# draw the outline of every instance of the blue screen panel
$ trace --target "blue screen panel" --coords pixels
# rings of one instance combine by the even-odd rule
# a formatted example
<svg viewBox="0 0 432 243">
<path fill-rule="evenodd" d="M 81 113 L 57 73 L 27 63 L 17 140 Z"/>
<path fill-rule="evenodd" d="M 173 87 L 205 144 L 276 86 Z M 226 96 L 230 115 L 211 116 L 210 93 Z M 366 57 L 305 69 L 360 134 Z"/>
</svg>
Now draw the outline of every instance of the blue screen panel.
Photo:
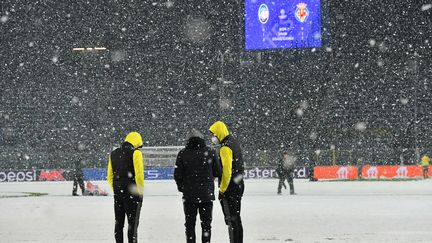
<svg viewBox="0 0 432 243">
<path fill-rule="evenodd" d="M 245 48 L 248 50 L 287 48 L 307 48 L 320 47 L 322 43 L 321 24 L 321 7 L 320 0 L 245 0 Z"/>
</svg>

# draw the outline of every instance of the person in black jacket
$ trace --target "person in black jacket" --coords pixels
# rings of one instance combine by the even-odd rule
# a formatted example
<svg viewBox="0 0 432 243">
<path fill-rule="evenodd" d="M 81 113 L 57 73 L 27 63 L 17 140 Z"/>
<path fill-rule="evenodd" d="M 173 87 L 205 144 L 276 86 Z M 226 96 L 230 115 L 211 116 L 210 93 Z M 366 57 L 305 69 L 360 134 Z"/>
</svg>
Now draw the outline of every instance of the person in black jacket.
<svg viewBox="0 0 432 243">
<path fill-rule="evenodd" d="M 82 164 L 81 160 L 79 160 L 75 162 L 73 172 L 73 188 L 72 195 L 74 196 L 78 196 L 77 192 L 78 186 L 78 184 L 81 190 L 83 196 L 85 192 L 84 182 L 83 177 Z"/>
<path fill-rule="evenodd" d="M 284 183 L 286 179 L 287 180 L 290 188 L 290 194 L 293 195 L 295 194 L 294 189 L 293 179 L 293 175 L 295 167 L 296 156 L 292 153 L 287 151 L 285 151 L 283 155 L 283 157 L 279 162 L 277 168 L 277 172 L 279 177 L 279 181 L 277 194 L 281 196 L 282 192 L 281 190 L 283 185 L 285 189 L 286 187 Z"/>
<path fill-rule="evenodd" d="M 137 243 L 137 234 L 139 222 L 140 212 L 142 205 L 144 186 L 144 162 L 142 152 L 138 149 L 143 146 L 142 136 L 137 132 L 131 132 L 126 137 L 120 148 L 118 148 L 111 152 L 108 163 L 107 174 L 107 180 L 114 193 L 115 228 L 114 232 L 116 243 L 123 243 L 123 229 L 126 216 L 128 221 L 128 243 Z"/>
<path fill-rule="evenodd" d="M 187 243 L 196 243 L 195 226 L 197 213 L 199 212 L 201 221 L 202 235 L 202 242 L 209 243 L 211 238 L 211 229 L 213 202 L 215 200 L 214 189 L 214 178 L 220 176 L 221 172 L 221 166 L 216 154 L 211 148 L 207 146 L 199 131 L 193 130 L 184 149 L 179 152 L 177 158 L 174 173 L 174 177 L 179 191 L 183 193 L 183 199 L 185 218 L 186 238 Z"/>
<path fill-rule="evenodd" d="M 222 166 L 222 175 L 219 179 L 219 194 L 218 198 L 221 204 L 225 218 L 225 222 L 228 227 L 229 238 L 231 243 L 243 243 L 243 227 L 240 214 L 241 212 L 241 201 L 244 191 L 244 182 L 243 178 L 244 168 L 242 153 L 240 146 L 236 139 L 230 133 L 226 124 L 221 121 L 217 121 L 210 126 L 209 130 L 213 136 L 211 141 L 216 144 L 220 144 L 219 155 Z"/>
</svg>

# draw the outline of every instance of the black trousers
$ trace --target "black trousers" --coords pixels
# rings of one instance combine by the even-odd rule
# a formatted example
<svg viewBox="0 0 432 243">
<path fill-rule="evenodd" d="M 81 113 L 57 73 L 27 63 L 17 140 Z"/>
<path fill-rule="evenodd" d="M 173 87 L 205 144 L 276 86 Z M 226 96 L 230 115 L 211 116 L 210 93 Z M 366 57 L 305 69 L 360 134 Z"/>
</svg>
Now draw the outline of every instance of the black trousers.
<svg viewBox="0 0 432 243">
<path fill-rule="evenodd" d="M 84 182 L 82 177 L 78 177 L 74 176 L 73 186 L 73 190 L 72 194 L 75 195 L 77 195 L 77 192 L 78 184 L 81 189 L 82 193 L 83 196 L 84 194 Z"/>
<path fill-rule="evenodd" d="M 185 223 L 186 243 L 195 243 L 196 241 L 195 229 L 196 219 L 197 213 L 199 212 L 201 222 L 202 236 L 202 243 L 210 243 L 211 235 L 211 226 L 212 218 L 213 202 L 194 203 L 190 203 L 185 201 L 184 203 Z"/>
<path fill-rule="evenodd" d="M 221 201 L 220 200 L 222 207 L 225 218 L 225 222 L 228 226 L 230 241 L 230 243 L 243 243 L 243 230 L 241 218 L 240 214 L 241 210 L 241 196 L 225 196 Z"/>
<path fill-rule="evenodd" d="M 286 181 L 287 179 L 290 189 L 290 193 L 293 194 L 294 192 L 293 176 L 293 172 L 290 172 L 286 174 L 279 175 L 279 180 L 278 191 L 279 195 L 281 192 L 282 186 L 284 186 L 285 179 Z"/>
<path fill-rule="evenodd" d="M 428 178 L 428 166 L 423 166 L 423 175 L 425 179 Z"/>
<path fill-rule="evenodd" d="M 127 216 L 128 224 L 128 243 L 137 243 L 137 232 L 139 221 L 140 212 L 142 204 L 142 199 L 137 196 L 129 194 L 127 187 L 123 190 L 119 189 L 115 189 L 114 194 L 114 201 L 115 223 L 115 238 L 117 243 L 123 243 L 123 230 L 125 219 Z"/>
</svg>

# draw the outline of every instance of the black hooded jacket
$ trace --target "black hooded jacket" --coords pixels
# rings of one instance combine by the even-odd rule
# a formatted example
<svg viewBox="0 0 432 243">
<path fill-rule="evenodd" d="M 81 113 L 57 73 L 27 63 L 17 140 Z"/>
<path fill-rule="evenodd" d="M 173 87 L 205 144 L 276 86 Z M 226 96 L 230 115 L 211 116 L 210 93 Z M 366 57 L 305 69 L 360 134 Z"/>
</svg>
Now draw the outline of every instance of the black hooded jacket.
<svg viewBox="0 0 432 243">
<path fill-rule="evenodd" d="M 75 161 L 74 165 L 73 174 L 75 180 L 81 179 L 82 180 L 84 176 L 83 173 L 82 166 L 83 168 L 82 163 L 80 158 L 79 160 Z"/>
<path fill-rule="evenodd" d="M 197 203 L 215 201 L 214 188 L 214 178 L 221 176 L 221 165 L 214 150 L 207 146 L 202 138 L 196 137 L 191 137 L 188 141 L 186 147 L 179 152 L 177 157 L 175 170 L 174 171 L 174 177 L 179 191 L 183 193 L 183 197 L 186 202 Z"/>
</svg>

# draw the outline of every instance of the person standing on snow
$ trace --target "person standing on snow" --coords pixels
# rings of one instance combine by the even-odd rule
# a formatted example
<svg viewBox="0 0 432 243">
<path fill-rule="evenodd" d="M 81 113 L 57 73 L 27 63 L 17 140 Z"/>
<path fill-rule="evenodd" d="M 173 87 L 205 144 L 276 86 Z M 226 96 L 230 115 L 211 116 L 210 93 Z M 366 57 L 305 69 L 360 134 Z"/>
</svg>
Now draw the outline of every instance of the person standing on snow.
<svg viewBox="0 0 432 243">
<path fill-rule="evenodd" d="M 202 237 L 202 243 L 210 243 L 211 235 L 211 228 L 213 205 L 215 199 L 214 190 L 214 178 L 221 176 L 221 165 L 214 150 L 207 146 L 203 138 L 202 134 L 195 130 L 192 130 L 185 147 L 178 153 L 174 173 L 174 178 L 176 182 L 178 190 L 183 193 L 183 203 L 185 216 L 186 240 L 187 243 L 195 243 L 196 239 L 195 230 L 196 218 L 198 211 L 201 219 Z"/>
<path fill-rule="evenodd" d="M 83 177 L 84 177 L 82 169 L 82 164 L 81 159 L 80 159 L 75 162 L 73 172 L 73 188 L 72 195 L 74 196 L 78 196 L 77 192 L 78 186 L 78 184 L 80 188 L 83 196 L 85 194 L 85 190 Z"/>
<path fill-rule="evenodd" d="M 285 151 L 283 155 L 283 157 L 279 162 L 277 168 L 277 172 L 279 177 L 279 181 L 277 194 L 280 195 L 282 194 L 281 190 L 283 185 L 286 189 L 285 183 L 284 185 L 286 179 L 287 180 L 290 188 L 290 194 L 293 195 L 295 194 L 294 190 L 293 177 L 295 167 L 295 163 L 296 157 L 291 153 L 287 151 Z"/>
<path fill-rule="evenodd" d="M 107 175 L 107 180 L 114 192 L 115 229 L 115 239 L 117 243 L 123 242 L 123 231 L 125 216 L 127 216 L 128 222 L 128 242 L 133 243 L 137 242 L 137 232 L 144 188 L 144 166 L 142 153 L 139 149 L 143 144 L 141 136 L 138 132 L 131 132 L 126 137 L 120 148 L 115 149 L 110 155 L 108 164 Z"/>
<path fill-rule="evenodd" d="M 428 177 L 428 168 L 430 164 L 430 158 L 426 152 L 421 158 L 421 164 L 423 168 L 423 173 L 424 179 L 427 179 Z"/>
<path fill-rule="evenodd" d="M 243 243 L 243 228 L 240 214 L 241 210 L 241 201 L 244 191 L 244 185 L 243 176 L 244 168 L 241 149 L 235 138 L 230 134 L 226 125 L 220 121 L 216 121 L 209 129 L 213 136 L 211 141 L 216 144 L 220 144 L 219 155 L 222 165 L 222 175 L 219 181 L 219 194 L 218 198 L 221 203 L 223 212 L 225 217 L 225 221 L 228 226 L 230 242 L 233 243 Z"/>
</svg>

